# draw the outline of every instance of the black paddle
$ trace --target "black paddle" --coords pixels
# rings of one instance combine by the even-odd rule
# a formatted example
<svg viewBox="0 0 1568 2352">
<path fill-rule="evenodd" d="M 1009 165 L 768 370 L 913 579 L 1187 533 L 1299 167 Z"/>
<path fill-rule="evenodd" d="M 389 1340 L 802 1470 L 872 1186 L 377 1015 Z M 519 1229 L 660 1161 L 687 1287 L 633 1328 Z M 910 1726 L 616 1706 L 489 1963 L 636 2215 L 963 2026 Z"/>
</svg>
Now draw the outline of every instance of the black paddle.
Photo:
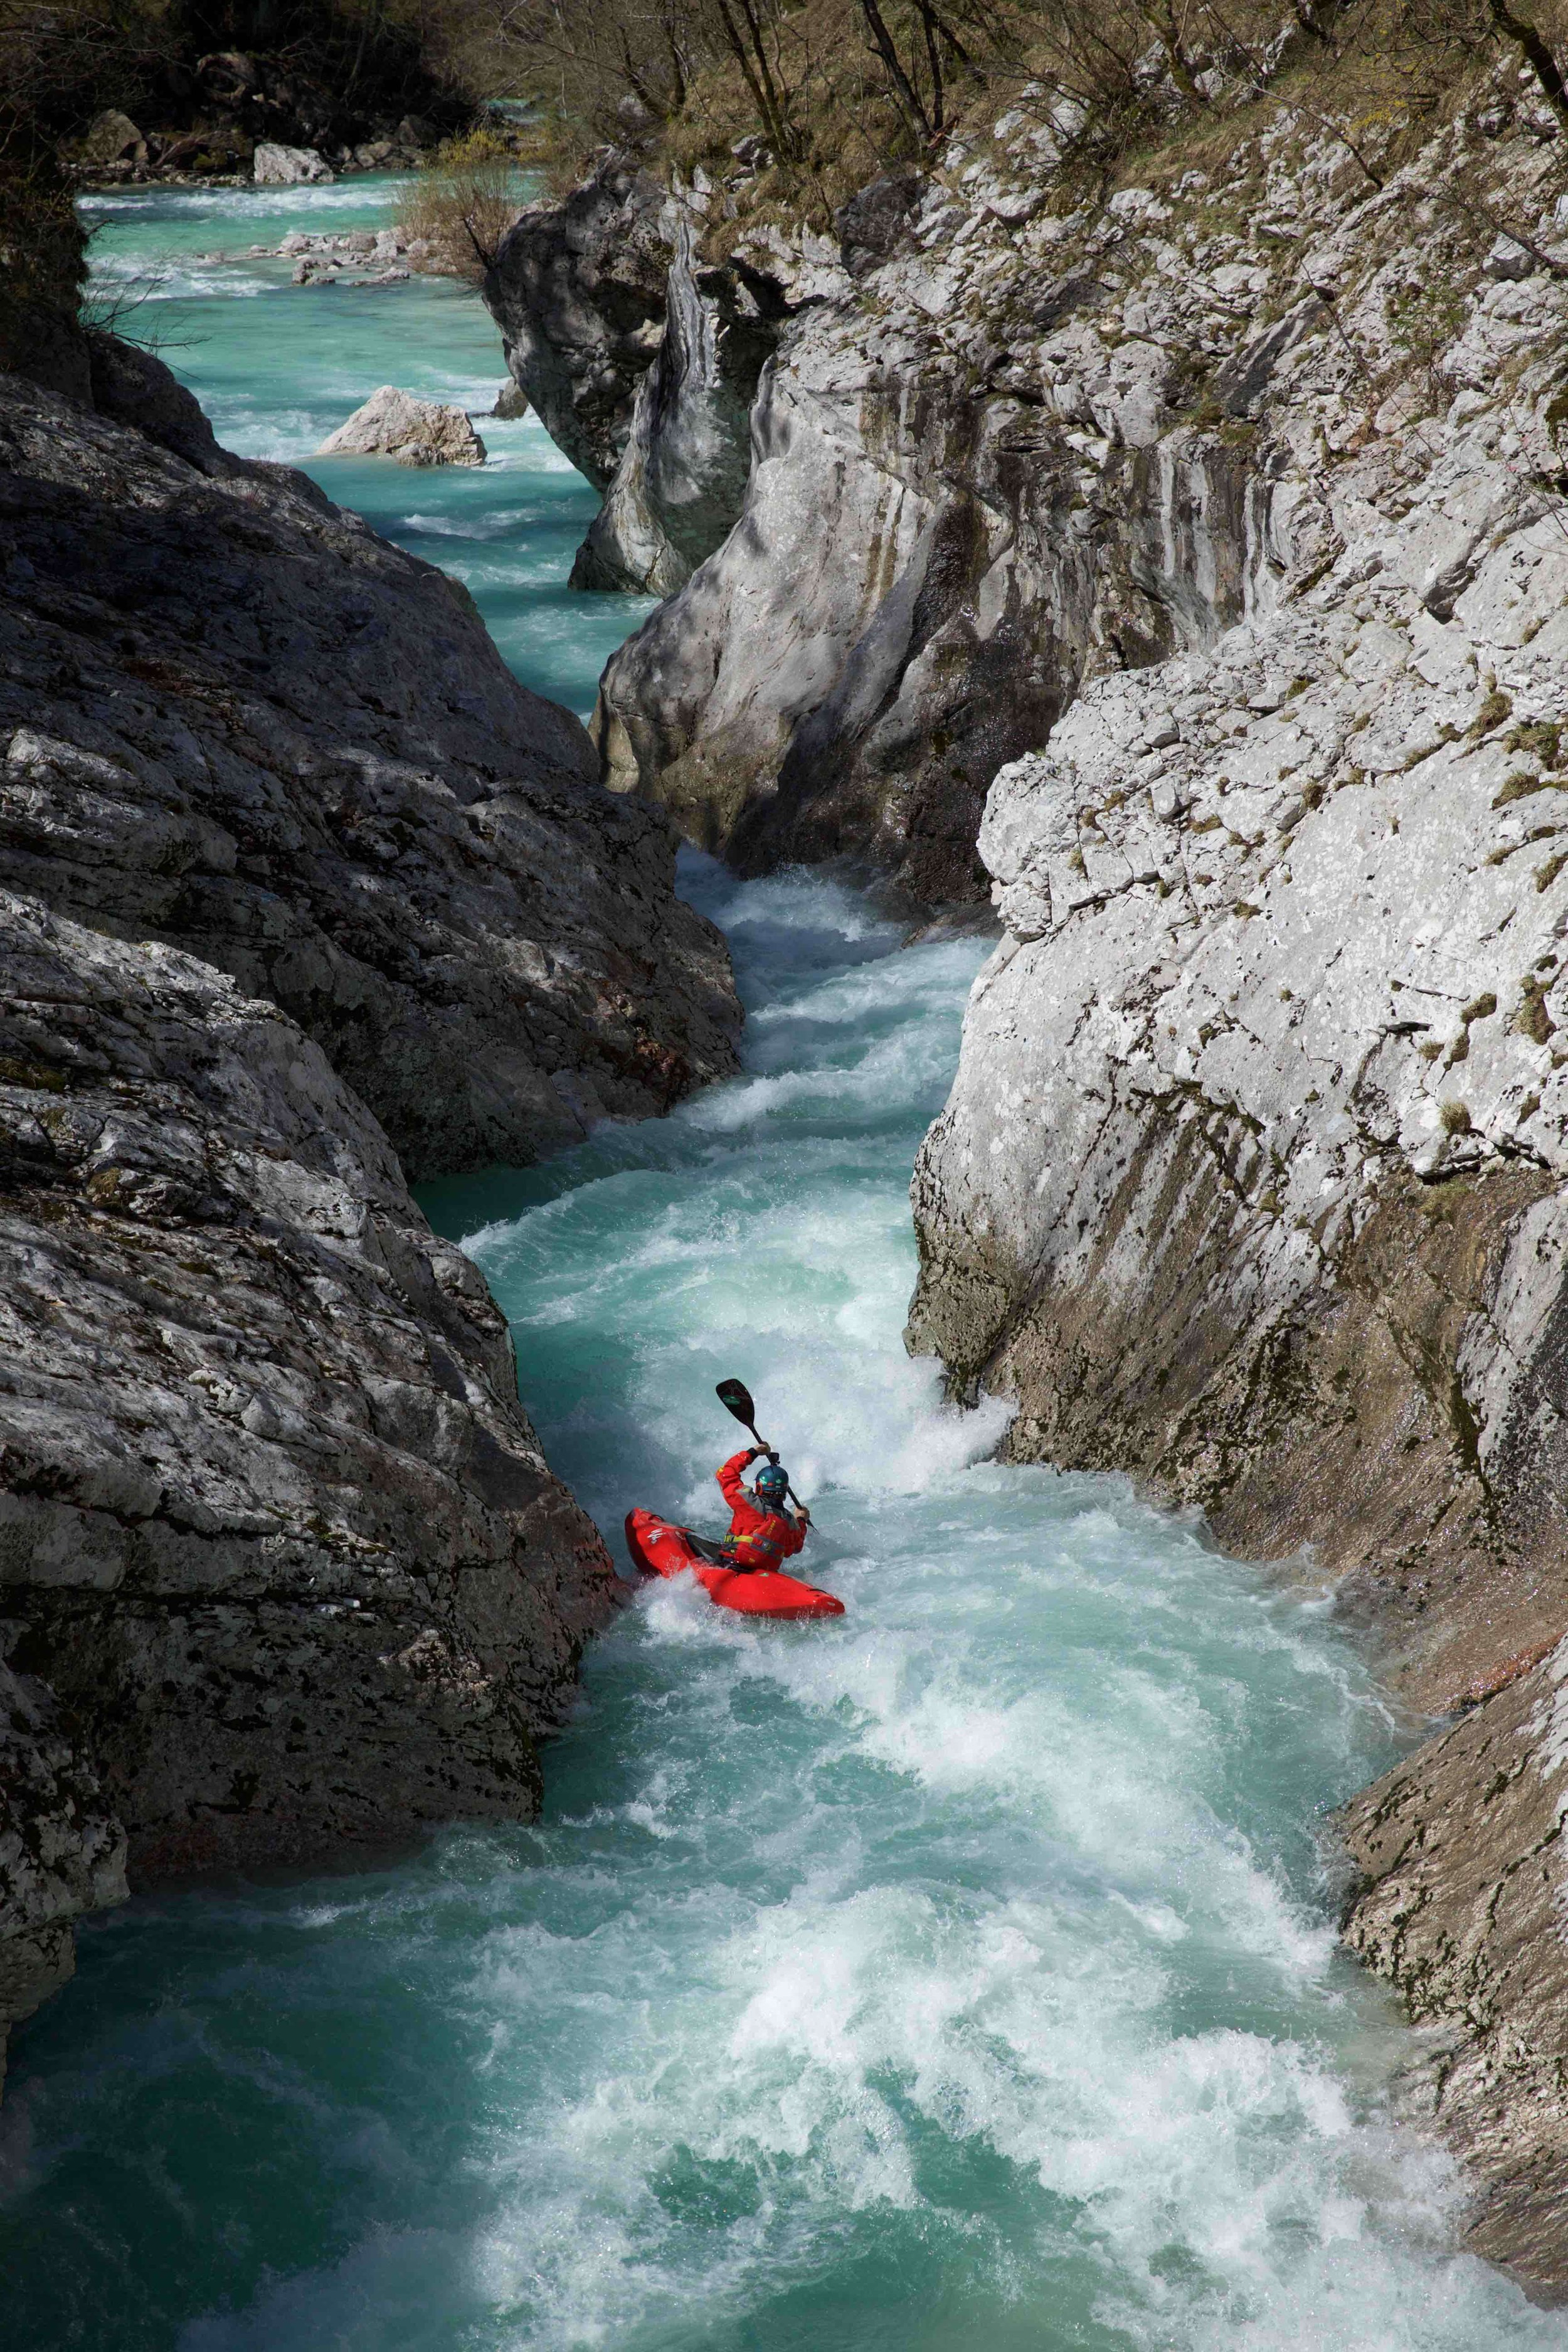
<svg viewBox="0 0 1568 2352">
<path fill-rule="evenodd" d="M 716 1392 L 721 1402 L 731 1413 L 749 1430 L 755 1444 L 776 1462 L 777 1453 L 761 1439 L 755 1425 L 755 1407 L 750 1392 L 740 1380 L 729 1379 L 717 1383 Z M 786 1493 L 798 1510 L 805 1509 L 791 1486 L 786 1486 Z M 807 1532 L 813 1531 L 808 1516 Z"/>
</svg>

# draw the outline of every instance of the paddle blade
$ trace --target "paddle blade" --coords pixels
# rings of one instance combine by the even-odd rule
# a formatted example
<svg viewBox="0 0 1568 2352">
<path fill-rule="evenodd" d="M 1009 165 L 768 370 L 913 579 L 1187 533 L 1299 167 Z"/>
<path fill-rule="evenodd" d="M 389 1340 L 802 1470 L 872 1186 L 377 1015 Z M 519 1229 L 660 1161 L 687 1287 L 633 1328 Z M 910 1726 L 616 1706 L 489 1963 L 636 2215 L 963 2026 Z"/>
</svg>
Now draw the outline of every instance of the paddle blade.
<svg viewBox="0 0 1568 2352">
<path fill-rule="evenodd" d="M 750 1392 L 739 1380 L 725 1380 L 717 1384 L 716 1393 L 723 1405 L 738 1421 L 749 1427 L 753 1427 L 755 1420 L 755 1409 Z"/>
</svg>

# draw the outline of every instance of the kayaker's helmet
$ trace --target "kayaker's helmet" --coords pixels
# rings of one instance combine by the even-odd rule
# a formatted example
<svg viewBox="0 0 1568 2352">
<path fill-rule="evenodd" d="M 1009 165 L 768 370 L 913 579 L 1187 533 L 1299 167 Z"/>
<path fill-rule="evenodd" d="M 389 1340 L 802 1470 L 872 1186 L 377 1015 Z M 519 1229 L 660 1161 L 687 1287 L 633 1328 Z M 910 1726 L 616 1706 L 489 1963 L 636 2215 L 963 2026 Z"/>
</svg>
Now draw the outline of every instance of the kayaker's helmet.
<svg viewBox="0 0 1568 2352">
<path fill-rule="evenodd" d="M 767 1463 L 758 1474 L 755 1483 L 755 1491 L 760 1500 L 775 1508 L 782 1506 L 788 1493 L 788 1477 L 783 1467 L 774 1463 Z"/>
</svg>

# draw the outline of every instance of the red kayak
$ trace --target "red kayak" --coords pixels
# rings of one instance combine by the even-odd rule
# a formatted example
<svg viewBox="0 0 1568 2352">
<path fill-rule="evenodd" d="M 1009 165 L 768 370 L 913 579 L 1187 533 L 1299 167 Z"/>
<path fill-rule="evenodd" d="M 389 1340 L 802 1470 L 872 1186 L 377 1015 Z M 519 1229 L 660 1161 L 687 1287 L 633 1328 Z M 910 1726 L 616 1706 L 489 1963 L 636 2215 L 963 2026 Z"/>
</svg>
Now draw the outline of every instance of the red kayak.
<svg viewBox="0 0 1568 2352">
<path fill-rule="evenodd" d="M 845 1614 L 844 1604 L 836 1597 L 776 1570 L 738 1571 L 706 1555 L 717 1551 L 717 1547 L 645 1509 L 633 1509 L 625 1521 L 627 1547 L 634 1565 L 642 1572 L 670 1578 L 690 1569 L 717 1605 L 742 1613 L 785 1619 L 826 1618 Z"/>
</svg>

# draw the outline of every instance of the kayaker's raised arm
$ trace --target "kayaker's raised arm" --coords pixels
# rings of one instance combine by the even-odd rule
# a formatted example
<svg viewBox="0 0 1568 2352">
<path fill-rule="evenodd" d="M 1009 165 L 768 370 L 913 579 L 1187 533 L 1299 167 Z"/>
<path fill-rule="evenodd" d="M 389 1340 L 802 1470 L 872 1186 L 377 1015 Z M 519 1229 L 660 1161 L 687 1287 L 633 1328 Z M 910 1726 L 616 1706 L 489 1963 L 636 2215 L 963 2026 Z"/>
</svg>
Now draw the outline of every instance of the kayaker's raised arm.
<svg viewBox="0 0 1568 2352">
<path fill-rule="evenodd" d="M 765 1467 L 758 1474 L 754 1492 L 749 1493 L 742 1483 L 742 1472 L 766 1449 L 755 1446 L 729 1459 L 715 1475 L 731 1512 L 731 1526 L 723 1548 L 739 1570 L 775 1570 L 782 1560 L 802 1550 L 806 1528 L 785 1514 L 784 1502 L 789 1490 L 787 1476 L 774 1455 L 769 1454 Z"/>
</svg>

